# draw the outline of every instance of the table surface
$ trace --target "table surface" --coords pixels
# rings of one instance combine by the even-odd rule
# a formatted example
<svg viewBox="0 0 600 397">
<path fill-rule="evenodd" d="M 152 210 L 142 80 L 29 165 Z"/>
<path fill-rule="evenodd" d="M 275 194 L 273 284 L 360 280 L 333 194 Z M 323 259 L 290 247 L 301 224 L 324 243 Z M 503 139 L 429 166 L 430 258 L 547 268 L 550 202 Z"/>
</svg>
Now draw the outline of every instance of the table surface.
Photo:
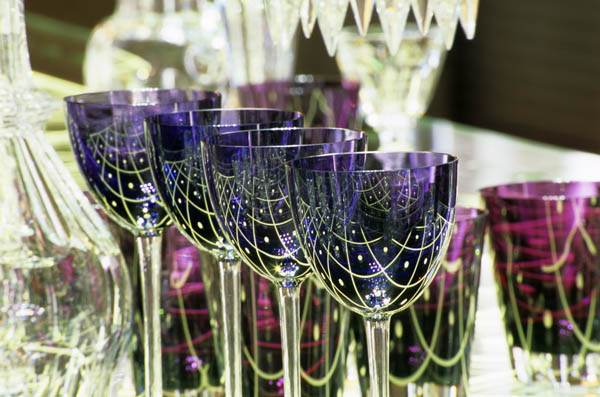
<svg viewBox="0 0 600 397">
<path fill-rule="evenodd" d="M 497 132 L 463 125 L 440 119 L 425 118 L 418 124 L 417 149 L 450 153 L 459 156 L 459 205 L 482 206 L 477 192 L 480 188 L 504 183 L 537 180 L 600 180 L 600 155 L 571 150 L 518 138 Z M 470 396 L 490 396 L 553 395 L 565 395 L 564 391 L 542 390 L 519 384 L 513 378 L 493 281 L 490 254 L 486 253 L 483 258 L 471 369 Z M 78 182 L 84 187 L 71 151 L 65 127 L 63 113 L 60 109 L 47 125 L 46 135 Z M 35 78 L 39 87 L 48 90 L 59 98 L 85 91 L 85 87 L 36 73 Z M 350 375 L 348 391 L 344 395 L 350 397 L 358 396 L 355 380 Z M 587 391 L 573 390 L 571 395 L 585 395 Z M 132 395 L 127 392 L 120 395 Z"/>
</svg>

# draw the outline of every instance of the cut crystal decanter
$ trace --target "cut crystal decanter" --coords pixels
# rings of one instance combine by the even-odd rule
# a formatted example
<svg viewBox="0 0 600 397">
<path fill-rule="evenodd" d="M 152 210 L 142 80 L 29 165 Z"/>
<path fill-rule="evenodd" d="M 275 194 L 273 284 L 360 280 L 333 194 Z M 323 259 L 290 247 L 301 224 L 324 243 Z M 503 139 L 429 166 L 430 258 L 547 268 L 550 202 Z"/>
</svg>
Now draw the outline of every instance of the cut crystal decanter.
<svg viewBox="0 0 600 397">
<path fill-rule="evenodd" d="M 0 3 L 0 181 L 0 327 L 0 395 L 91 396 L 106 396 L 113 370 L 121 355 L 127 349 L 130 338 L 131 294 L 129 275 L 122 262 L 120 253 L 108 229 L 70 175 L 42 133 L 42 125 L 56 108 L 57 101 L 34 87 L 26 42 L 22 0 L 5 0 Z"/>
</svg>

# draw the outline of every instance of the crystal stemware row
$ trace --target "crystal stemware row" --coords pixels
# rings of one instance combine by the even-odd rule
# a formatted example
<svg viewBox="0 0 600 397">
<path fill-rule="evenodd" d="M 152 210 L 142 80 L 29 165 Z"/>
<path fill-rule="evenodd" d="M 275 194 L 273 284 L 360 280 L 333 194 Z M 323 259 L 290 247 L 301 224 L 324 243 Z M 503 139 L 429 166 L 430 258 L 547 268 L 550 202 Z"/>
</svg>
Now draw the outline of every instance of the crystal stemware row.
<svg viewBox="0 0 600 397">
<path fill-rule="evenodd" d="M 138 236 L 144 309 L 145 386 L 147 395 L 161 395 L 159 288 L 156 281 L 160 267 L 158 250 L 161 232 L 171 219 L 195 246 L 217 257 L 224 343 L 225 384 L 226 396 L 242 396 L 240 261 L 275 285 L 278 291 L 285 396 L 301 396 L 299 287 L 312 273 L 339 304 L 366 317 L 373 394 L 387 396 L 389 315 L 410 305 L 431 281 L 447 248 L 454 218 L 457 159 L 449 155 L 426 153 L 366 153 L 367 136 L 363 132 L 341 128 L 305 127 L 303 116 L 298 112 L 266 109 L 217 109 L 220 98 L 217 93 L 151 90 L 138 92 L 107 92 L 67 98 L 67 113 L 73 148 L 91 191 L 112 218 Z"/>
</svg>

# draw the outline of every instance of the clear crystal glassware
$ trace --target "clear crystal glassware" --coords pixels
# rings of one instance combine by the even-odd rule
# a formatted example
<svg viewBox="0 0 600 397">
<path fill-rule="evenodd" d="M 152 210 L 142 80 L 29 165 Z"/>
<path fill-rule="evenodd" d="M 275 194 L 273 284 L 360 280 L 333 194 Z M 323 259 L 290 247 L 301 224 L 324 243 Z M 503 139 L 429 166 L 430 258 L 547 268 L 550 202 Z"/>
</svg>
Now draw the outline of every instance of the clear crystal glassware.
<svg viewBox="0 0 600 397">
<path fill-rule="evenodd" d="M 291 210 L 299 241 L 315 275 L 338 302 L 365 317 L 371 384 L 371 395 L 388 397 L 389 393 L 389 324 L 391 315 L 409 307 L 423 292 L 434 278 L 448 246 L 454 220 L 458 160 L 454 156 L 435 153 L 378 153 L 363 152 L 330 154 L 302 158 L 290 161 L 286 166 Z"/>
<path fill-rule="evenodd" d="M 224 89 L 227 83 L 227 70 L 226 55 L 227 39 L 218 8 L 213 2 L 207 1 L 200 2 L 175 0 L 117 0 L 114 13 L 94 28 L 86 47 L 83 71 L 86 86 L 95 91 L 122 89 L 138 89 L 148 87 L 173 88 L 201 87 L 205 89 Z"/>
<path fill-rule="evenodd" d="M 151 116 L 146 121 L 146 136 L 151 168 L 157 189 L 168 212 L 183 234 L 197 247 L 214 255 L 218 261 L 219 289 L 222 311 L 222 318 L 218 320 L 223 326 L 225 358 L 225 387 L 227 396 L 238 396 L 242 394 L 242 379 L 240 283 L 240 259 L 232 247 L 224 241 L 210 202 L 202 165 L 201 140 L 208 136 L 220 134 L 230 131 L 246 130 L 260 128 L 289 127 L 302 126 L 302 117 L 301 113 L 264 109 L 216 109 Z"/>
<path fill-rule="evenodd" d="M 236 87 L 238 100 L 241 106 L 248 107 L 275 108 L 302 112 L 304 116 L 304 127 L 332 127 L 356 129 L 359 123 L 357 119 L 358 103 L 358 93 L 359 87 L 358 82 L 330 77 L 307 75 L 297 75 L 293 79 L 287 80 L 269 81 L 259 84 L 248 84 Z"/>
<path fill-rule="evenodd" d="M 207 137 L 203 143 L 203 162 L 211 201 L 223 232 L 243 260 L 261 275 L 277 285 L 280 309 L 284 375 L 284 392 L 286 396 L 300 396 L 299 286 L 311 273 L 303 253 L 299 250 L 298 239 L 292 224 L 285 176 L 284 163 L 303 154 L 316 154 L 342 150 L 347 151 L 362 150 L 366 144 L 366 136 L 361 132 L 349 130 L 328 128 L 283 128 L 229 133 Z"/>
<path fill-rule="evenodd" d="M 229 0 L 217 0 L 216 3 L 220 9 L 222 15 L 227 37 L 227 62 L 226 67 L 228 72 L 230 85 L 234 87 L 246 84 L 254 84 L 272 80 L 283 80 L 292 78 L 296 56 L 296 42 L 293 30 L 288 42 L 279 44 L 276 39 L 270 35 L 267 21 L 269 17 L 263 1 Z M 283 16 L 276 14 L 270 15 L 278 18 Z M 281 1 L 281 6 L 288 6 Z M 287 23 L 284 17 L 282 22 Z"/>
<path fill-rule="evenodd" d="M 473 340 L 481 260 L 482 256 L 486 222 L 486 211 L 473 208 L 457 207 L 454 228 L 447 253 L 435 278 L 417 301 L 410 308 L 392 316 L 390 326 L 390 394 L 411 396 L 426 395 L 447 396 L 452 395 L 465 397 L 468 393 L 471 344 Z M 352 324 L 357 345 L 356 350 L 358 370 L 363 394 L 367 396 L 369 387 L 368 376 L 368 362 L 366 340 L 362 325 L 355 314 Z"/>
<path fill-rule="evenodd" d="M 131 293 L 130 280 L 117 246 L 109 230 L 74 181 L 43 134 L 42 126 L 59 102 L 34 87 L 26 42 L 22 0 L 10 0 L 0 3 L 0 25 L 2 32 L 0 50 L 0 146 L 2 186 L 0 190 L 0 371 L 0 395 L 18 395 L 107 396 L 113 370 L 130 343 Z"/>
<path fill-rule="evenodd" d="M 164 90 L 148 89 L 136 91 L 112 91 L 83 94 L 65 98 L 67 123 L 75 156 L 91 193 L 112 219 L 135 235 L 140 267 L 144 313 L 145 389 L 149 396 L 162 396 L 162 383 L 159 304 L 160 300 L 159 272 L 161 268 L 160 255 L 162 232 L 169 222 L 168 216 L 156 193 L 147 159 L 143 123 L 144 118 L 153 114 L 220 106 L 220 94 L 213 92 L 186 90 Z"/>
<path fill-rule="evenodd" d="M 550 182 L 540 181 L 496 186 L 483 189 L 481 193 L 490 214 L 489 230 L 491 244 L 494 254 L 494 270 L 509 350 L 516 378 L 523 382 L 539 382 L 549 384 L 563 393 L 567 393 L 569 386 L 593 387 L 597 391 L 600 353 L 600 306 L 598 299 L 600 270 L 598 266 L 600 237 L 599 182 Z"/>
<path fill-rule="evenodd" d="M 344 30 L 340 36 L 339 48 L 336 58 L 340 71 L 345 79 L 360 82 L 359 96 L 361 112 L 365 117 L 366 122 L 378 132 L 380 146 L 388 150 L 414 150 L 416 120 L 424 115 L 434 92 L 445 58 L 446 52 L 441 31 L 433 26 L 427 35 L 423 36 L 415 24 L 408 24 L 396 55 L 391 55 L 387 47 L 383 33 L 375 27 L 364 37 L 351 30 Z"/>
</svg>

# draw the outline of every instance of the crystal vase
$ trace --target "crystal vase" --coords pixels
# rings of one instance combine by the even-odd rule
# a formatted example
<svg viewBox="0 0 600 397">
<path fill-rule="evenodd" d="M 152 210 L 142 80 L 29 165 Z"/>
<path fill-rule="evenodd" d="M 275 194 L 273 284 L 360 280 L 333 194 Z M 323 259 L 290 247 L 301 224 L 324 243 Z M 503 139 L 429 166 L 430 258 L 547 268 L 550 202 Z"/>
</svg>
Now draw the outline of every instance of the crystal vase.
<svg viewBox="0 0 600 397">
<path fill-rule="evenodd" d="M 227 82 L 225 57 L 226 37 L 217 7 L 210 1 L 197 2 L 182 0 L 118 0 L 114 13 L 95 27 L 86 48 L 83 72 L 86 85 L 92 90 L 138 89 L 146 87 L 175 88 L 201 87 L 205 89 L 223 89 Z"/>
<path fill-rule="evenodd" d="M 2 30 L 0 52 L 0 174 L 3 183 L 0 188 L 0 374 L 0 395 L 95 396 L 109 396 L 109 385 L 113 370 L 130 341 L 131 294 L 129 274 L 122 264 L 121 256 L 109 230 L 82 193 L 42 133 L 42 124 L 56 107 L 56 102 L 33 86 L 26 42 L 22 0 L 5 0 L 0 5 L 0 26 Z"/>
</svg>

